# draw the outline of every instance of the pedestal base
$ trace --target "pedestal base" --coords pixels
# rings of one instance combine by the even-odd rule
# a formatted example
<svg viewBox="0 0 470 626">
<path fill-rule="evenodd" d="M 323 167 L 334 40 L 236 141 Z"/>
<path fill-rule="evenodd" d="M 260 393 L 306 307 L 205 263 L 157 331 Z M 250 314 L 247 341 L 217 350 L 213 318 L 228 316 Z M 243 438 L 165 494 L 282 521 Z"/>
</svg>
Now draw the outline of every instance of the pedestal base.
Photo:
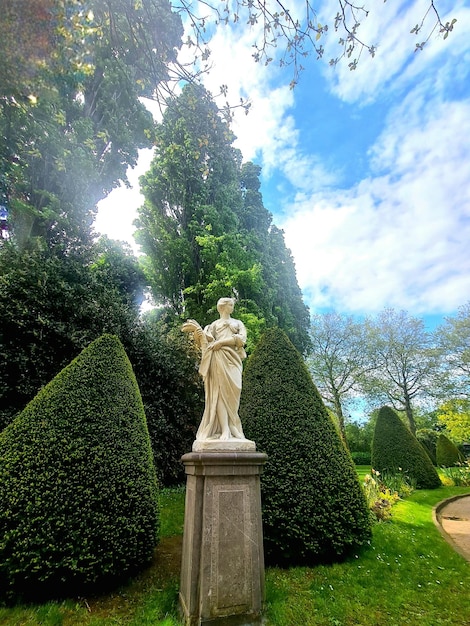
<svg viewBox="0 0 470 626">
<path fill-rule="evenodd" d="M 186 454 L 182 457 L 187 475 L 186 503 L 180 594 L 180 606 L 186 626 L 197 626 L 205 624 L 232 626 L 260 624 L 264 598 L 264 564 L 261 516 L 260 475 L 267 456 L 261 452 L 203 452 Z"/>
<path fill-rule="evenodd" d="M 235 439 L 235 438 L 224 441 L 222 441 L 218 438 L 213 440 L 203 440 L 201 441 L 195 440 L 192 447 L 192 452 L 234 452 L 247 451 L 256 452 L 256 446 L 253 441 L 245 439 Z"/>
</svg>

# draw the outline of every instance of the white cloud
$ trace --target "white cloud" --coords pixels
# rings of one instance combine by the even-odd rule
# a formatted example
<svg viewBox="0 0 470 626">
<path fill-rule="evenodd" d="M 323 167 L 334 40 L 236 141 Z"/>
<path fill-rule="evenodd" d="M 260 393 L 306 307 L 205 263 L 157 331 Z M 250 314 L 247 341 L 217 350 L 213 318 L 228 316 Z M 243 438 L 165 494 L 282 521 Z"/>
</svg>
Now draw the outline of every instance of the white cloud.
<svg viewBox="0 0 470 626">
<path fill-rule="evenodd" d="M 257 36 L 255 31 L 226 26 L 218 29 L 210 44 L 214 61 L 214 67 L 204 79 L 204 84 L 213 93 L 217 93 L 221 84 L 229 84 L 229 101 L 236 103 L 241 99 L 248 99 L 252 105 L 247 116 L 241 110 L 236 113 L 232 127 L 237 139 L 235 144 L 242 152 L 245 161 L 255 159 L 263 166 L 263 176 L 267 179 L 275 172 L 281 172 L 294 188 L 310 192 L 314 184 L 317 189 L 333 184 L 337 178 L 332 172 L 328 172 L 315 154 L 309 154 L 302 150 L 301 139 L 293 114 L 296 91 L 289 88 L 290 69 L 282 72 L 275 62 L 267 66 L 252 59 L 253 42 Z"/>
<path fill-rule="evenodd" d="M 454 3 L 443 0 L 437 5 L 443 22 L 456 18 L 457 22 L 452 33 L 445 41 L 437 28 L 431 35 L 429 41 L 421 52 L 414 53 L 415 44 L 424 41 L 431 32 L 435 23 L 435 15 L 430 6 L 429 0 L 416 0 L 411 3 L 407 0 L 397 0 L 393 2 L 372 3 L 365 8 L 370 9 L 368 16 L 359 18 L 361 25 L 357 33 L 359 38 L 368 45 L 377 45 L 377 53 L 373 59 L 366 50 L 363 51 L 356 70 L 351 71 L 348 66 L 349 60 L 343 60 L 333 69 L 325 69 L 324 76 L 329 81 L 332 92 L 344 101 L 365 104 L 373 102 L 384 89 L 396 91 L 418 77 L 428 67 L 435 65 L 435 82 L 443 73 L 447 77 L 458 58 L 468 52 L 468 33 L 470 29 L 470 9 L 462 2 Z M 326 51 L 324 58 L 326 62 L 338 55 L 340 50 L 336 43 L 341 33 L 335 33 L 331 27 L 324 43 Z M 321 11 L 325 20 L 330 22 L 338 7 L 337 0 L 327 0 L 323 5 Z M 410 34 L 410 30 L 427 15 L 422 29 L 418 36 Z M 355 52 L 351 57 L 351 61 L 357 56 Z"/>
<path fill-rule="evenodd" d="M 283 224 L 287 244 L 292 250 L 296 263 L 299 282 L 309 300 L 313 310 L 332 306 L 340 310 L 361 313 L 374 312 L 386 306 L 406 309 L 415 313 L 452 311 L 468 299 L 470 291 L 470 256 L 467 251 L 470 238 L 470 192 L 468 182 L 470 178 L 470 102 L 431 105 L 432 114 L 419 125 L 413 126 L 406 118 L 399 124 L 397 115 L 392 115 L 390 125 L 383 132 L 372 153 L 377 176 L 362 181 L 349 190 L 338 190 L 312 196 L 293 205 L 289 216 Z"/>
<path fill-rule="evenodd" d="M 235 144 L 243 153 L 245 161 L 259 156 L 268 169 L 273 166 L 273 154 L 277 154 L 278 150 L 297 141 L 293 119 L 287 114 L 294 102 L 294 95 L 287 85 L 276 86 L 275 81 L 278 71 L 276 66 L 257 63 L 252 57 L 255 32 L 229 26 L 220 26 L 210 43 L 213 62 L 212 70 L 204 77 L 204 84 L 214 95 L 218 93 L 221 85 L 226 84 L 229 88 L 228 99 L 231 104 L 238 104 L 240 99 L 247 100 L 252 104 L 248 116 L 241 110 L 236 112 L 233 127 L 237 140 Z"/>
</svg>

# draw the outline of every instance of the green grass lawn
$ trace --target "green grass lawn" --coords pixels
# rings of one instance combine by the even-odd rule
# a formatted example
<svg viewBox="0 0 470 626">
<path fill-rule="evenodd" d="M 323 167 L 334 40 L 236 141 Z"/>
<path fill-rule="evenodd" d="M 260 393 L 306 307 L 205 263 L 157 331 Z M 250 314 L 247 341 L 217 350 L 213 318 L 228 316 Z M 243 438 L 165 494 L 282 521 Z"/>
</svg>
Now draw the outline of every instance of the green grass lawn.
<svg viewBox="0 0 470 626">
<path fill-rule="evenodd" d="M 469 488 L 443 488 L 433 491 L 418 491 L 406 500 L 394 505 L 392 521 L 375 525 L 371 547 L 344 563 L 313 568 L 297 568 L 286 571 L 272 569 L 267 571 L 267 623 L 275 625 L 336 625 L 346 626 L 417 625 L 428 626 L 449 625 L 462 626 L 470 624 L 470 565 L 444 541 L 432 520 L 432 508 L 439 501 L 456 494 L 469 492 Z"/>
<path fill-rule="evenodd" d="M 364 465 L 360 465 L 355 467 L 360 481 L 363 482 L 366 475 L 371 473 L 371 467 L 369 466 Z"/>
<path fill-rule="evenodd" d="M 445 542 L 432 522 L 432 508 L 438 502 L 453 495 L 470 492 L 469 488 L 443 487 L 432 491 L 417 491 L 394 507 L 392 521 L 375 524 L 371 546 L 341 564 L 283 570 L 271 568 L 266 571 L 267 600 L 266 605 L 266 626 L 403 626 L 470 626 L 470 565 Z M 160 626 L 176 626 L 180 624 L 177 611 L 177 596 L 184 511 L 184 489 L 164 490 L 161 495 L 162 538 L 151 567 L 126 585 L 107 596 L 48 603 L 40 606 L 0 608 L 0 624 L 16 626 L 100 626 L 105 625 Z"/>
</svg>

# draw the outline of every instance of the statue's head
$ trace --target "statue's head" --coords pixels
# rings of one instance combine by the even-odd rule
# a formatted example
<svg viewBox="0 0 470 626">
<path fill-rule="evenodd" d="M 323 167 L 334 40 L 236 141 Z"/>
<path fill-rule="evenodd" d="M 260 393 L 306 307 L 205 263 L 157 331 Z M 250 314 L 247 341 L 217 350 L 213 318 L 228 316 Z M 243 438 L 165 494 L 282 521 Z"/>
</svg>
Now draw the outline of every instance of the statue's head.
<svg viewBox="0 0 470 626">
<path fill-rule="evenodd" d="M 217 303 L 217 310 L 219 313 L 227 307 L 230 307 L 230 311 L 234 311 L 233 310 L 235 304 L 235 300 L 233 298 L 225 297 L 224 298 L 220 298 Z"/>
</svg>

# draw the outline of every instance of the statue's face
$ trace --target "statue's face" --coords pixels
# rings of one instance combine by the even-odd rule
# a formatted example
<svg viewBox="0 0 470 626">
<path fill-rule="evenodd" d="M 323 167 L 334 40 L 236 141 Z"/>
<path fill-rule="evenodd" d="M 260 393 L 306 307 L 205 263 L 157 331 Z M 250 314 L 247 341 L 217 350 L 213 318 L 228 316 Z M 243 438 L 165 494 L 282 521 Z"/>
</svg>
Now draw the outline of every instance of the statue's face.
<svg viewBox="0 0 470 626">
<path fill-rule="evenodd" d="M 223 311 L 227 311 L 230 313 L 232 313 L 234 309 L 234 300 L 231 298 L 220 298 L 217 304 L 217 309 L 219 313 Z"/>
</svg>

